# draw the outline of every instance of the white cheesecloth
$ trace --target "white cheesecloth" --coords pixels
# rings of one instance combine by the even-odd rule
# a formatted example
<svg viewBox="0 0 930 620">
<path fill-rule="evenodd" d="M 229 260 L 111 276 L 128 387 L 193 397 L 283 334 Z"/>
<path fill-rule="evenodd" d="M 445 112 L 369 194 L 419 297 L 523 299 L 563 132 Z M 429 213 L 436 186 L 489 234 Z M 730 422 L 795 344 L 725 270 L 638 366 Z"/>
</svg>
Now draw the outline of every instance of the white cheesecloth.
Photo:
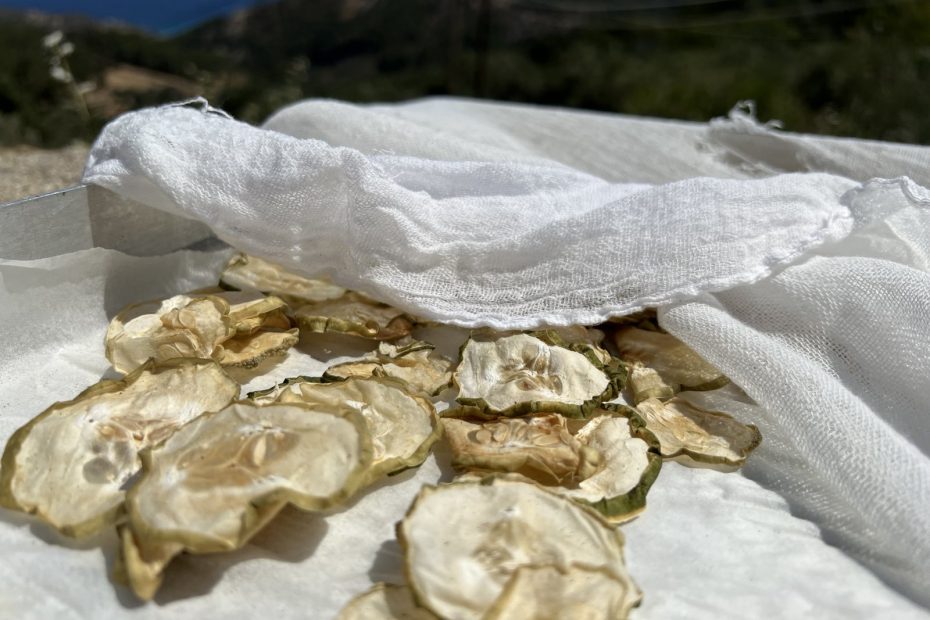
<svg viewBox="0 0 930 620">
<path fill-rule="evenodd" d="M 930 150 L 919 147 L 794 135 L 758 125 L 744 109 L 708 125 L 439 98 L 399 105 L 363 107 L 328 101 L 307 101 L 281 110 L 259 130 L 203 108 L 163 107 L 128 114 L 108 124 L 92 149 L 84 178 L 147 205 L 204 222 L 231 245 L 312 275 L 322 273 L 422 317 L 463 326 L 489 325 L 500 329 L 597 322 L 646 307 L 660 307 L 660 323 L 733 379 L 760 406 L 747 409 L 765 439 L 746 472 L 786 498 L 797 513 L 819 525 L 827 538 L 919 604 L 930 605 L 930 216 Z"/>
</svg>

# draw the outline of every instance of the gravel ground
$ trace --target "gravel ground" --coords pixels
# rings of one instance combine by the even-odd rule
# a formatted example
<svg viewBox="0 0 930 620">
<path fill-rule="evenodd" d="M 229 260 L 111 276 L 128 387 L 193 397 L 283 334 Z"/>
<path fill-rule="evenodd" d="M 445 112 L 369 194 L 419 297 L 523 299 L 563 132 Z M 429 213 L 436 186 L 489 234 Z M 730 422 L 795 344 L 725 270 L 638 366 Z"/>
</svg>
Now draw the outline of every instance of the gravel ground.
<svg viewBox="0 0 930 620">
<path fill-rule="evenodd" d="M 77 183 L 82 173 L 89 146 L 84 144 L 75 144 L 61 149 L 47 150 L 22 146 L 7 148 L 0 148 L 0 203 L 68 187 Z"/>
</svg>

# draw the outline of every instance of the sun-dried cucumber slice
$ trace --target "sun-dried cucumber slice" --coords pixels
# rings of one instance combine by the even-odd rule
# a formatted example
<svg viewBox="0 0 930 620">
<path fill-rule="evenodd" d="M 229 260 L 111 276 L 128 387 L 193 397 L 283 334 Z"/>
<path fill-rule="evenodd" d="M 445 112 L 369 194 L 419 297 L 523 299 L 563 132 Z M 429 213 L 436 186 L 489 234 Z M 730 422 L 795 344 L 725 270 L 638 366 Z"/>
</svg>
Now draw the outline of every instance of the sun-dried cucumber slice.
<svg viewBox="0 0 930 620">
<path fill-rule="evenodd" d="M 139 451 L 164 439 L 182 425 L 204 412 L 222 409 L 238 395 L 239 387 L 214 361 L 175 359 L 157 365 L 150 361 L 120 381 L 103 380 L 87 389 L 71 401 L 56 403 L 13 434 L 5 448 L 0 475 L 0 503 L 6 507 L 35 514 L 65 535 L 79 537 L 93 534 L 115 521 L 122 510 L 125 483 L 141 468 Z"/>
<path fill-rule="evenodd" d="M 413 325 L 413 320 L 402 311 L 385 304 L 377 302 L 359 293 L 349 292 L 338 299 L 303 305 L 295 310 L 294 315 L 301 328 L 313 333 L 336 332 L 377 340 L 392 340 L 409 335 Z"/>
<path fill-rule="evenodd" d="M 576 438 L 589 449 L 597 451 L 601 456 L 600 468 L 594 473 L 578 483 L 578 488 L 559 491 L 568 497 L 589 504 L 612 521 L 627 521 L 645 510 L 647 493 L 660 473 L 662 458 L 650 451 L 649 443 L 636 435 L 631 419 L 619 414 L 606 413 L 593 418 L 576 434 Z"/>
<path fill-rule="evenodd" d="M 575 564 L 565 568 L 556 565 L 520 567 L 514 572 L 498 599 L 488 611 L 482 620 L 509 620 L 517 618 L 550 619 L 623 620 L 640 601 L 639 593 L 629 579 L 623 579 L 603 568 L 594 568 Z"/>
<path fill-rule="evenodd" d="M 211 359 L 217 344 L 235 336 L 236 330 L 229 317 L 229 304 L 223 299 L 209 295 L 198 296 L 178 295 L 160 302 L 156 301 L 130 305 L 118 313 L 109 324 L 105 340 L 106 357 L 118 372 L 129 373 L 149 359 L 160 361 L 175 358 L 192 358 Z"/>
<path fill-rule="evenodd" d="M 295 403 L 260 406 L 248 401 L 238 401 L 216 413 L 205 414 L 177 430 L 169 439 L 142 454 L 144 472 L 125 500 L 134 535 L 148 543 L 181 543 L 187 550 L 199 553 L 237 549 L 255 532 L 254 525 L 263 518 L 261 507 L 286 502 L 305 510 L 323 510 L 344 501 L 354 493 L 364 481 L 371 462 L 371 442 L 363 418 L 354 411 L 326 411 Z"/>
<path fill-rule="evenodd" d="M 677 397 L 663 403 L 657 399 L 649 399 L 637 405 L 637 411 L 646 424 L 646 428 L 657 438 L 661 455 L 667 458 L 675 458 L 684 464 L 704 464 L 716 466 L 720 469 L 729 470 L 742 466 L 750 453 L 761 441 L 761 435 L 756 426 L 743 424 L 725 413 L 706 411 Z"/>
<path fill-rule="evenodd" d="M 546 485 L 573 485 L 596 472 L 601 462 L 600 452 L 587 448 L 568 431 L 565 418 L 556 414 L 546 414 L 525 418 L 508 418 L 479 423 L 448 417 L 442 418 L 445 434 L 452 452 L 452 465 L 458 470 L 485 470 L 499 472 L 515 472 Z"/>
<path fill-rule="evenodd" d="M 323 279 L 310 279 L 288 271 L 278 265 L 257 257 L 240 253 L 232 257 L 221 275 L 221 284 L 243 290 L 252 290 L 274 295 L 283 299 L 294 307 L 307 303 L 337 299 L 345 294 L 346 290 Z"/>
<path fill-rule="evenodd" d="M 280 298 L 275 296 L 266 296 L 258 293 L 247 291 L 238 291 L 234 292 L 222 291 L 210 295 L 221 298 L 229 304 L 229 318 L 236 331 L 237 336 L 251 335 L 262 329 L 290 329 L 292 326 L 287 316 L 288 305 Z"/>
<path fill-rule="evenodd" d="M 527 334 L 518 334 L 490 340 L 469 339 L 462 349 L 462 361 L 455 373 L 454 379 L 459 388 L 458 402 L 478 415 L 499 416 L 513 416 L 536 412 L 555 412 L 572 417 L 583 417 L 600 403 L 614 397 L 622 386 L 625 370 L 609 366 L 599 367 L 583 354 L 558 346 L 550 345 L 538 338 Z"/>
<path fill-rule="evenodd" d="M 130 527 L 123 526 L 118 529 L 119 543 L 119 551 L 113 569 L 113 577 L 116 582 L 130 587 L 135 595 L 142 600 L 147 601 L 152 599 L 162 583 L 166 566 L 179 554 L 184 550 L 183 545 L 176 543 L 159 543 L 146 545 L 137 540 Z"/>
<path fill-rule="evenodd" d="M 630 363 L 638 362 L 658 372 L 664 382 L 675 388 L 698 390 L 716 389 L 729 382 L 727 377 L 677 338 L 665 332 L 653 331 L 631 327 L 622 327 L 613 334 L 614 343 L 623 360 Z"/>
<path fill-rule="evenodd" d="M 639 362 L 635 362 L 630 368 L 628 383 L 634 405 L 650 398 L 657 398 L 661 400 L 665 400 L 673 397 L 677 391 L 676 386 L 667 384 L 656 370 L 648 367 Z"/>
<path fill-rule="evenodd" d="M 249 336 L 233 338 L 222 343 L 214 356 L 224 367 L 235 367 L 254 368 L 267 358 L 282 355 L 299 342 L 299 330 L 295 328 L 284 331 L 261 331 Z"/>
<path fill-rule="evenodd" d="M 594 328 L 588 328 L 578 325 L 573 326 L 551 327 L 530 331 L 509 330 L 505 331 L 499 331 L 488 328 L 477 328 L 471 331 L 472 338 L 479 340 L 493 340 L 520 334 L 526 334 L 538 338 L 548 344 L 572 350 L 583 354 L 599 367 L 610 363 L 612 358 L 611 354 L 600 346 L 606 336 L 603 332 Z"/>
<path fill-rule="evenodd" d="M 369 482 L 388 474 L 421 464 L 427 457 L 430 449 L 440 436 L 442 428 L 432 403 L 426 399 L 408 392 L 404 383 L 392 379 L 382 378 L 353 378 L 338 382 L 324 384 L 312 379 L 293 378 L 272 390 L 249 395 L 258 402 L 297 402 L 306 404 L 315 409 L 356 411 L 362 415 L 372 438 L 373 460 L 368 476 Z"/>
<path fill-rule="evenodd" d="M 302 376 L 298 376 L 285 379 L 279 384 L 266 389 L 253 391 L 246 394 L 246 398 L 255 403 L 260 405 L 275 404 L 285 391 L 292 391 L 296 394 L 300 394 L 301 388 L 296 387 L 300 384 L 322 384 L 322 379 L 318 377 Z"/>
<path fill-rule="evenodd" d="M 456 480 L 477 480 L 501 474 L 507 479 L 539 483 L 559 494 L 590 506 L 613 522 L 624 522 L 638 515 L 645 507 L 647 494 L 659 473 L 663 459 L 649 449 L 658 443 L 644 428 L 641 418 L 621 407 L 594 410 L 592 419 L 585 421 L 567 419 L 555 413 L 527 418 L 510 418 L 479 424 L 451 417 L 443 417 L 445 433 L 451 447 L 453 468 L 475 475 L 466 478 L 461 476 Z"/>
<path fill-rule="evenodd" d="M 513 573 L 523 565 L 554 564 L 565 566 L 577 563 L 595 567 L 604 567 L 621 579 L 628 580 L 623 558 L 623 535 L 594 511 L 536 485 L 499 479 L 491 479 L 478 483 L 455 483 L 437 487 L 427 486 L 422 489 L 398 529 L 398 538 L 405 552 L 405 573 L 417 601 L 441 617 L 461 619 L 478 619 L 492 607 Z M 631 582 L 634 601 L 639 599 L 639 593 Z"/>
<path fill-rule="evenodd" d="M 286 305 L 281 299 L 249 293 L 222 293 L 194 295 L 179 295 L 160 302 L 147 302 L 126 307 L 110 322 L 106 337 L 106 355 L 117 371 L 128 372 L 151 358 L 160 361 L 180 357 L 213 359 L 225 366 L 254 366 L 269 356 L 281 353 L 298 342 L 298 330 L 293 328 L 285 313 Z"/>
<path fill-rule="evenodd" d="M 383 370 L 381 362 L 377 359 L 377 355 L 370 355 L 361 359 L 333 365 L 326 369 L 319 380 L 329 382 L 341 381 L 350 378 L 366 378 L 374 376 L 388 376 Z"/>
<path fill-rule="evenodd" d="M 119 553 L 114 564 L 113 575 L 115 581 L 131 588 L 134 594 L 143 601 L 152 600 L 163 582 L 165 569 L 176 556 L 185 551 L 185 545 L 174 542 L 156 542 L 139 540 L 129 525 L 119 527 L 118 533 L 120 540 Z M 256 517 L 248 522 L 249 529 L 242 534 L 242 544 L 244 544 L 263 528 L 288 504 L 285 500 L 277 503 L 264 504 L 256 508 Z"/>
<path fill-rule="evenodd" d="M 417 605 L 408 586 L 381 583 L 377 583 L 370 590 L 355 597 L 342 609 L 336 620 L 439 620 L 436 616 L 428 610 Z"/>
<path fill-rule="evenodd" d="M 569 326 L 567 327 L 555 327 L 537 331 L 531 333 L 548 344 L 559 346 L 584 354 L 596 364 L 602 366 L 609 364 L 612 358 L 609 352 L 599 346 L 606 336 L 600 330 L 587 328 L 582 326 Z"/>
<path fill-rule="evenodd" d="M 431 396 L 440 393 L 451 384 L 453 363 L 439 354 L 431 344 L 419 341 L 414 341 L 397 345 L 381 341 L 377 350 L 360 360 L 334 365 L 328 368 L 323 375 L 323 379 L 329 381 L 343 380 L 352 377 L 385 376 L 401 380 L 416 391 Z"/>
</svg>

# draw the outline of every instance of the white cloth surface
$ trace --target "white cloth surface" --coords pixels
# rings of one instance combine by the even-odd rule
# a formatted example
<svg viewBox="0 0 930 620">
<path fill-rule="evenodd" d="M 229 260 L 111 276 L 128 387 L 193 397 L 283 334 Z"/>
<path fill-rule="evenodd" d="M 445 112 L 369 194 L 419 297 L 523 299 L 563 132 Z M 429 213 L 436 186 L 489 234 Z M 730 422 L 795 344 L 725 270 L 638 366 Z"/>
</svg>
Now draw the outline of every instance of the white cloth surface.
<svg viewBox="0 0 930 620">
<path fill-rule="evenodd" d="M 930 327 L 927 268 L 930 263 L 930 227 L 927 223 L 928 148 L 786 134 L 757 124 L 743 110 L 708 125 L 455 100 L 430 100 L 394 106 L 360 107 L 325 101 L 304 102 L 280 111 L 260 130 L 199 109 L 171 107 L 125 115 L 106 128 L 91 153 L 85 178 L 151 206 L 204 221 L 230 244 L 310 273 L 321 272 L 424 317 L 459 324 L 515 328 L 543 324 L 592 323 L 646 306 L 661 306 L 660 322 L 731 376 L 761 406 L 754 412 L 766 442 L 749 471 L 821 527 L 829 539 L 914 600 L 930 606 L 930 401 L 927 397 Z"/>
<path fill-rule="evenodd" d="M 64 539 L 34 520 L 10 511 L 0 512 L 0 617 L 21 619 L 196 618 L 334 618 L 345 602 L 378 580 L 402 582 L 401 554 L 393 532 L 421 485 L 449 478 L 448 456 L 440 450 L 420 468 L 395 477 L 364 494 L 346 508 L 321 517 L 288 509 L 240 552 L 180 557 L 169 566 L 165 582 L 154 603 L 143 605 L 109 579 L 118 541 L 112 532 L 79 544 Z M 816 525 L 792 516 L 784 499 L 740 474 L 691 469 L 667 463 L 650 493 L 647 512 L 623 528 L 630 571 L 645 593 L 644 605 L 633 613 L 634 620 L 753 618 L 926 619 L 927 613 L 877 579 L 867 569 L 822 540 Z M 0 261 L 0 337 L 14 346 L 0 348 L 0 442 L 50 403 L 71 398 L 108 371 L 102 345 L 108 317 L 126 303 L 213 283 L 227 253 L 180 252 L 157 258 L 134 258 L 109 250 L 96 249 L 39 261 Z M 320 373 L 326 365 L 346 359 L 335 343 L 313 338 L 276 365 L 267 365 L 242 391 L 265 388 L 289 376 Z M 439 343 L 445 351 L 455 351 L 463 333 L 431 327 L 421 335 Z"/>
<path fill-rule="evenodd" d="M 810 174 L 742 181 L 697 177 L 660 185 L 609 182 L 555 162 L 442 160 L 406 155 L 406 145 L 430 139 L 390 121 L 374 125 L 395 154 L 373 153 L 256 128 L 189 107 L 163 107 L 125 115 L 107 126 L 92 150 L 84 178 L 150 205 L 204 221 L 232 245 L 305 271 L 327 273 L 344 286 L 363 290 L 423 317 L 465 326 L 487 325 L 502 329 L 560 324 L 597 323 L 605 318 L 757 280 L 822 244 L 849 234 L 856 214 L 841 201 L 857 184 L 840 177 Z M 282 111 L 269 124 L 280 129 L 307 125 L 299 107 L 289 122 Z M 349 116 L 340 126 L 350 137 L 354 126 L 375 124 Z"/>
<path fill-rule="evenodd" d="M 930 384 L 930 273 L 876 256 L 841 255 L 840 246 L 861 254 L 863 235 L 856 233 L 834 249 L 837 255 L 815 257 L 756 284 L 700 298 L 660 311 L 660 322 L 670 332 L 682 338 L 766 408 L 759 420 L 765 442 L 749 462 L 749 474 L 793 500 L 798 514 L 815 519 L 825 530 L 827 537 L 923 603 L 928 601 L 930 514 L 930 459 L 930 429 L 926 391 Z M 913 211 L 891 217 L 875 235 L 889 234 L 899 220 L 918 219 L 926 241 L 930 228 L 930 213 Z"/>
</svg>

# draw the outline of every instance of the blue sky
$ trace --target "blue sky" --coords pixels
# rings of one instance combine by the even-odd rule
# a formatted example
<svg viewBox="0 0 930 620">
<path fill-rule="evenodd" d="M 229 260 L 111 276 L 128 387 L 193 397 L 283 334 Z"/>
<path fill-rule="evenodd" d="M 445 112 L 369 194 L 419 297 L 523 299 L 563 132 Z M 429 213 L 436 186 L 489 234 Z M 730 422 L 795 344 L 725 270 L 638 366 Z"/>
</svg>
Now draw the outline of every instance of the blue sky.
<svg viewBox="0 0 930 620">
<path fill-rule="evenodd" d="M 30 9 L 53 13 L 80 14 L 99 19 L 112 18 L 158 33 L 169 34 L 183 30 L 209 18 L 218 16 L 257 3 L 257 0 L 160 0 L 156 2 L 149 0 L 0 0 L 0 7 Z"/>
</svg>

